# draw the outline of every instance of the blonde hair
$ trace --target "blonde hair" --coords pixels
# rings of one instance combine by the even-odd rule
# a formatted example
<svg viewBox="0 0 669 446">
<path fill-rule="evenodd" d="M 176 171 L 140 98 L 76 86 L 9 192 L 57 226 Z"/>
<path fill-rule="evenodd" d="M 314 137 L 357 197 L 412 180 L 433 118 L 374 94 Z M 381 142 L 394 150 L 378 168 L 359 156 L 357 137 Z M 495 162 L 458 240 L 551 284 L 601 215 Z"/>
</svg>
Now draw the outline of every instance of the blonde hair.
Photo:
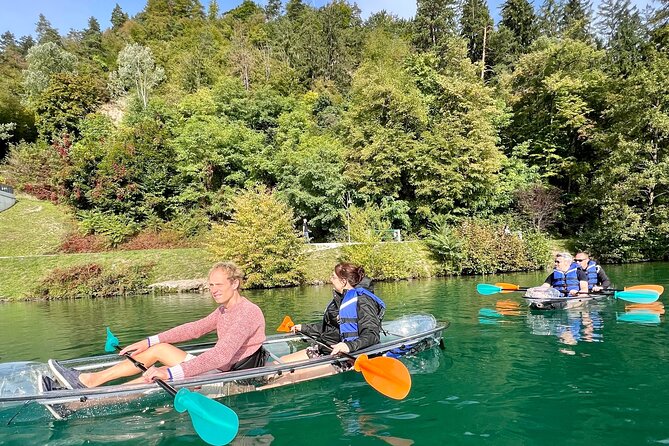
<svg viewBox="0 0 669 446">
<path fill-rule="evenodd" d="M 229 261 L 224 262 L 218 262 L 212 266 L 213 267 L 209 270 L 208 277 L 210 277 L 213 272 L 217 270 L 221 270 L 227 273 L 229 280 L 239 280 L 240 288 L 243 284 L 244 276 L 245 276 L 244 271 L 233 262 Z"/>
</svg>

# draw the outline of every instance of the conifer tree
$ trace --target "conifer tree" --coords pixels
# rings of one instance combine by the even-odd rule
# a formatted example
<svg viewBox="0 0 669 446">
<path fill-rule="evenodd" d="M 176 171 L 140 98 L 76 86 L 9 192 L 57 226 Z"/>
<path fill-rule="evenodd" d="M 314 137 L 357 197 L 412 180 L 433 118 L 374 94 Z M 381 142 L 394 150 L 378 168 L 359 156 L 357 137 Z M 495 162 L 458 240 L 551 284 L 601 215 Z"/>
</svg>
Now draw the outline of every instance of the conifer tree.
<svg viewBox="0 0 669 446">
<path fill-rule="evenodd" d="M 486 0 L 465 0 L 462 7 L 462 14 L 460 20 L 461 35 L 468 41 L 468 54 L 472 62 L 477 62 L 482 60 L 484 52 L 484 47 L 489 45 L 490 34 L 493 29 L 493 21 L 490 15 Z"/>
<path fill-rule="evenodd" d="M 40 14 L 38 21 L 36 25 L 36 32 L 38 39 L 38 43 L 41 44 L 52 42 L 60 45 L 61 43 L 60 35 L 56 29 L 52 27 L 51 23 L 49 22 L 43 14 Z"/>
<path fill-rule="evenodd" d="M 111 15 L 112 30 L 116 31 L 122 27 L 129 18 L 128 14 L 124 13 L 122 9 L 117 3 L 114 8 Z"/>
<path fill-rule="evenodd" d="M 558 0 L 544 0 L 539 13 L 538 25 L 539 29 L 539 34 L 544 36 L 551 37 L 557 36 L 559 32 L 560 12 L 560 4 Z"/>
<path fill-rule="evenodd" d="M 567 0 L 563 7 L 560 25 L 563 35 L 570 38 L 587 42 L 593 39 L 590 31 L 591 21 L 591 10 L 589 0 Z"/>
<path fill-rule="evenodd" d="M 515 39 L 517 53 L 519 54 L 526 51 L 537 36 L 537 20 L 532 5 L 526 0 L 507 0 L 502 7 L 500 26 L 503 26 L 511 31 Z"/>
<path fill-rule="evenodd" d="M 417 10 L 414 22 L 414 41 L 417 47 L 426 50 L 437 48 L 445 37 L 455 33 L 455 23 L 454 2 L 451 0 L 417 0 Z"/>
</svg>

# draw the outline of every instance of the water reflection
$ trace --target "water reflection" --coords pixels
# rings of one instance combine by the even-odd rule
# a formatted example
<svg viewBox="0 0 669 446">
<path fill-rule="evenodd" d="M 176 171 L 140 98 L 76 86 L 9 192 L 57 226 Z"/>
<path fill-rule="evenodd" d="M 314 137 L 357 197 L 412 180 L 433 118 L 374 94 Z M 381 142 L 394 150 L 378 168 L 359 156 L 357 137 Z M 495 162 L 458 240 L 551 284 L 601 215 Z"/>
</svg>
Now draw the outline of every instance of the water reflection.
<svg viewBox="0 0 669 446">
<path fill-rule="evenodd" d="M 616 313 L 616 320 L 620 322 L 625 322 L 643 324 L 661 324 L 661 315 L 665 315 L 664 303 L 657 301 L 649 304 L 629 304 L 625 306 L 625 312 L 621 313 Z"/>
</svg>

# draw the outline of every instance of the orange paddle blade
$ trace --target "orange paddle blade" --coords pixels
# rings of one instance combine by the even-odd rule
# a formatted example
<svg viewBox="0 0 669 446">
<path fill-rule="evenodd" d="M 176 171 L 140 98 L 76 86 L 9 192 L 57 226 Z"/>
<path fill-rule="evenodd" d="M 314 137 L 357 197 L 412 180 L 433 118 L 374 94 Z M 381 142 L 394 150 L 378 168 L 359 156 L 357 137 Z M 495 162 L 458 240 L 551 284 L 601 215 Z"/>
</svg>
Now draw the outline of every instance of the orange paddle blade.
<svg viewBox="0 0 669 446">
<path fill-rule="evenodd" d="M 290 317 L 291 316 L 286 315 L 283 320 L 281 324 L 277 329 L 277 332 L 290 332 L 292 327 L 295 325 Z"/>
<path fill-rule="evenodd" d="M 624 289 L 625 291 L 642 290 L 650 290 L 655 291 L 659 294 L 661 295 L 664 291 L 664 287 L 659 285 L 634 285 L 636 286 L 625 287 Z"/>
<path fill-rule="evenodd" d="M 502 294 L 510 293 L 516 291 L 520 289 L 520 286 L 515 284 L 507 283 L 495 283 L 495 287 L 496 286 L 503 288 L 503 290 L 499 292 Z"/>
<path fill-rule="evenodd" d="M 393 399 L 401 400 L 407 396 L 411 387 L 411 376 L 405 365 L 397 359 L 383 356 L 370 359 L 364 354 L 358 357 L 354 364 L 354 369 L 362 374 L 368 384 L 381 393 Z"/>
</svg>

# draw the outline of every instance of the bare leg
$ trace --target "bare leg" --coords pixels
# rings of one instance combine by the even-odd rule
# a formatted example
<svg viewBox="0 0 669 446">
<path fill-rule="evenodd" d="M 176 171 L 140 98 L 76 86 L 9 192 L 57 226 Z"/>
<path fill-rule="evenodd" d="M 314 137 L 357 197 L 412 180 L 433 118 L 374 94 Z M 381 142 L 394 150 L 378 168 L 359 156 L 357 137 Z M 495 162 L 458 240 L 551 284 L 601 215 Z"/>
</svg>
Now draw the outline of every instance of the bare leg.
<svg viewBox="0 0 669 446">
<path fill-rule="evenodd" d="M 157 362 L 170 367 L 183 362 L 187 354 L 186 352 L 172 345 L 160 343 L 133 357 L 138 361 L 144 364 L 147 368 L 153 365 Z M 126 360 L 102 371 L 90 373 L 82 373 L 79 377 L 80 381 L 88 387 L 96 387 L 112 380 L 137 374 L 141 371 L 129 360 Z"/>
<path fill-rule="evenodd" d="M 294 362 L 308 359 L 308 357 L 306 353 L 306 349 L 304 349 L 281 357 L 277 363 L 281 363 Z"/>
</svg>

